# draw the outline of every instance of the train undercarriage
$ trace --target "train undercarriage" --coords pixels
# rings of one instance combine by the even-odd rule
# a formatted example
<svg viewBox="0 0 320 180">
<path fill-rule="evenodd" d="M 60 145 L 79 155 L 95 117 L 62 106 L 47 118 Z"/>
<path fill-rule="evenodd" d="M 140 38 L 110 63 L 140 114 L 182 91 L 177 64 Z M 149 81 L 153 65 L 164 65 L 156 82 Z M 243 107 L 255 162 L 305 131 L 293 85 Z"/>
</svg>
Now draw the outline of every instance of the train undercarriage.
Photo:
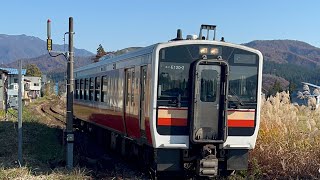
<svg viewBox="0 0 320 180">
<path fill-rule="evenodd" d="M 217 144 L 211 144 L 192 146 L 189 150 L 175 149 L 156 149 L 135 140 L 126 137 L 115 132 L 79 119 L 74 119 L 74 128 L 79 131 L 88 135 L 90 140 L 95 142 L 105 150 L 115 152 L 124 158 L 138 165 L 140 170 L 147 174 L 149 173 L 151 179 L 165 178 L 198 179 L 204 179 L 219 176 L 229 176 L 236 170 L 246 170 L 248 166 L 248 150 L 225 150 L 221 148 L 221 145 Z"/>
</svg>

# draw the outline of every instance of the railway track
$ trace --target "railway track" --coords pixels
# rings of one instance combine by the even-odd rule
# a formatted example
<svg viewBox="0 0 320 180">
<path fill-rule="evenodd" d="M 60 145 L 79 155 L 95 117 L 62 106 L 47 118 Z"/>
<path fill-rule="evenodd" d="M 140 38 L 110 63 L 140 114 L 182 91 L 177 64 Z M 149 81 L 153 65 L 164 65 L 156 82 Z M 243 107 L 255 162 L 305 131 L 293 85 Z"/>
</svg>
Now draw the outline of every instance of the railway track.
<svg viewBox="0 0 320 180">
<path fill-rule="evenodd" d="M 66 124 L 65 120 L 66 116 L 61 112 L 60 112 L 53 107 L 57 106 L 55 104 L 51 105 L 47 104 L 45 104 L 41 106 L 41 111 L 50 119 L 54 121 L 56 121 L 60 123 L 60 125 L 61 125 L 65 126 Z"/>
<path fill-rule="evenodd" d="M 149 175 L 140 167 L 138 167 L 135 163 L 128 159 L 123 157 L 119 154 L 115 152 L 111 152 L 110 149 L 106 150 L 106 147 L 102 147 L 98 142 L 97 143 L 90 133 L 84 132 L 75 128 L 75 143 L 74 141 L 75 148 L 74 150 L 77 157 L 77 162 L 80 166 L 88 168 L 92 171 L 91 175 L 97 179 L 105 179 L 103 178 L 112 179 L 150 179 Z M 66 125 L 66 116 L 58 103 L 51 101 L 46 102 L 48 103 L 42 104 L 39 108 L 43 114 L 48 120 L 48 124 L 52 124 L 60 126 L 64 128 Z"/>
</svg>

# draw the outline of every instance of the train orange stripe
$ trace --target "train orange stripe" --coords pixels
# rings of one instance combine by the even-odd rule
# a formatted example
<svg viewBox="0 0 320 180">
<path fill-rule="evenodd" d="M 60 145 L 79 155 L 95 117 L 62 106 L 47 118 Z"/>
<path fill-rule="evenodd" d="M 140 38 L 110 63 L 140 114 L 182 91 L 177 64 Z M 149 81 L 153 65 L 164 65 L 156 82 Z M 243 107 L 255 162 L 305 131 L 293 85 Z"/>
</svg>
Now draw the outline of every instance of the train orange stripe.
<svg viewBox="0 0 320 180">
<path fill-rule="evenodd" d="M 158 118 L 158 125 L 167 126 L 187 126 L 187 119 L 181 118 Z"/>
<path fill-rule="evenodd" d="M 235 110 L 231 109 L 226 111 L 231 112 L 255 112 L 255 110 L 254 109 L 250 110 L 252 109 L 244 110 Z"/>
<path fill-rule="evenodd" d="M 189 109 L 187 108 L 163 108 L 159 107 L 158 110 L 181 110 L 186 111 Z"/>
<path fill-rule="evenodd" d="M 254 127 L 254 120 L 228 120 L 228 127 Z"/>
</svg>

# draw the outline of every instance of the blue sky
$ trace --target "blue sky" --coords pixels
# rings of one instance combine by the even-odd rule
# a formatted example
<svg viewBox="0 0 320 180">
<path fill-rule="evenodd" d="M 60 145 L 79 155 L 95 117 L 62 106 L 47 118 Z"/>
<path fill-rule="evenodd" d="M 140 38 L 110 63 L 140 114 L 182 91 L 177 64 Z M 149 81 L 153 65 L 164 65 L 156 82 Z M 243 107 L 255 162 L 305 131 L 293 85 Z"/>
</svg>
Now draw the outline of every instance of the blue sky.
<svg viewBox="0 0 320 180">
<path fill-rule="evenodd" d="M 131 46 L 145 46 L 160 42 L 168 41 L 176 36 L 176 29 L 182 29 L 184 38 L 187 34 L 198 34 L 200 24 L 214 24 L 218 25 L 217 37 L 225 36 L 226 41 L 236 43 L 245 43 L 254 40 L 289 39 L 304 41 L 320 48 L 320 1 L 312 0 L 307 1 L 277 0 L 260 1 L 256 0 L 244 0 L 240 1 L 232 0 L 204 0 L 200 1 L 182 0 L 163 0 L 159 1 L 143 0 L 119 0 L 109 1 L 105 0 L 87 1 L 66 1 L 60 0 L 44 1 L 28 0 L 30 1 L 9 0 L 1 2 L 0 13 L 0 34 L 10 34 L 14 35 L 23 34 L 37 37 L 46 40 L 46 19 L 52 19 L 52 38 L 54 43 L 63 44 L 63 35 L 68 29 L 68 19 L 71 15 L 74 19 L 75 46 L 94 52 L 100 43 L 107 50 L 116 50 Z"/>
</svg>

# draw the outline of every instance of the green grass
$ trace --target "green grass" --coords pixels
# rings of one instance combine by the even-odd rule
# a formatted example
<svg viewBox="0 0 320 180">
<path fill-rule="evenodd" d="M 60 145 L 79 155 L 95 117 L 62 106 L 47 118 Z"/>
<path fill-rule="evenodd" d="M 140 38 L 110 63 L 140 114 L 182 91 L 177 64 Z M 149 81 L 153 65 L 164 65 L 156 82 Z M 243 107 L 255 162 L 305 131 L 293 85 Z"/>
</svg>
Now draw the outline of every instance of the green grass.
<svg viewBox="0 0 320 180">
<path fill-rule="evenodd" d="M 29 118 L 23 118 L 23 134 L 23 158 L 25 159 L 25 163 L 29 166 L 35 166 L 37 167 L 42 164 L 53 163 L 52 161 L 59 161 L 63 160 L 64 155 L 63 146 L 61 145 L 62 139 L 62 130 L 57 128 L 49 127 L 44 124 L 37 122 L 39 120 L 32 120 L 30 115 L 24 113 Z M 17 141 L 18 132 L 18 128 L 16 120 L 12 121 L 0 121 L 0 141 L 2 145 L 0 147 L 0 153 L 1 157 L 13 157 L 17 155 L 17 148 L 18 139 Z"/>
<path fill-rule="evenodd" d="M 39 100 L 23 108 L 23 149 L 23 161 L 22 168 L 19 168 L 19 165 L 17 161 L 18 157 L 18 127 L 17 118 L 18 114 L 16 110 L 9 109 L 8 117 L 8 121 L 0 120 L 0 179 L 16 179 L 14 178 L 23 179 L 90 179 L 86 170 L 77 168 L 71 171 L 64 170 L 64 160 L 65 156 L 64 151 L 65 148 L 62 144 L 62 136 L 63 130 L 57 127 L 51 127 L 44 123 L 45 122 L 42 116 L 37 115 L 34 108 L 48 99 L 39 99 Z M 0 116 L 4 119 L 4 113 L 0 112 Z"/>
</svg>

